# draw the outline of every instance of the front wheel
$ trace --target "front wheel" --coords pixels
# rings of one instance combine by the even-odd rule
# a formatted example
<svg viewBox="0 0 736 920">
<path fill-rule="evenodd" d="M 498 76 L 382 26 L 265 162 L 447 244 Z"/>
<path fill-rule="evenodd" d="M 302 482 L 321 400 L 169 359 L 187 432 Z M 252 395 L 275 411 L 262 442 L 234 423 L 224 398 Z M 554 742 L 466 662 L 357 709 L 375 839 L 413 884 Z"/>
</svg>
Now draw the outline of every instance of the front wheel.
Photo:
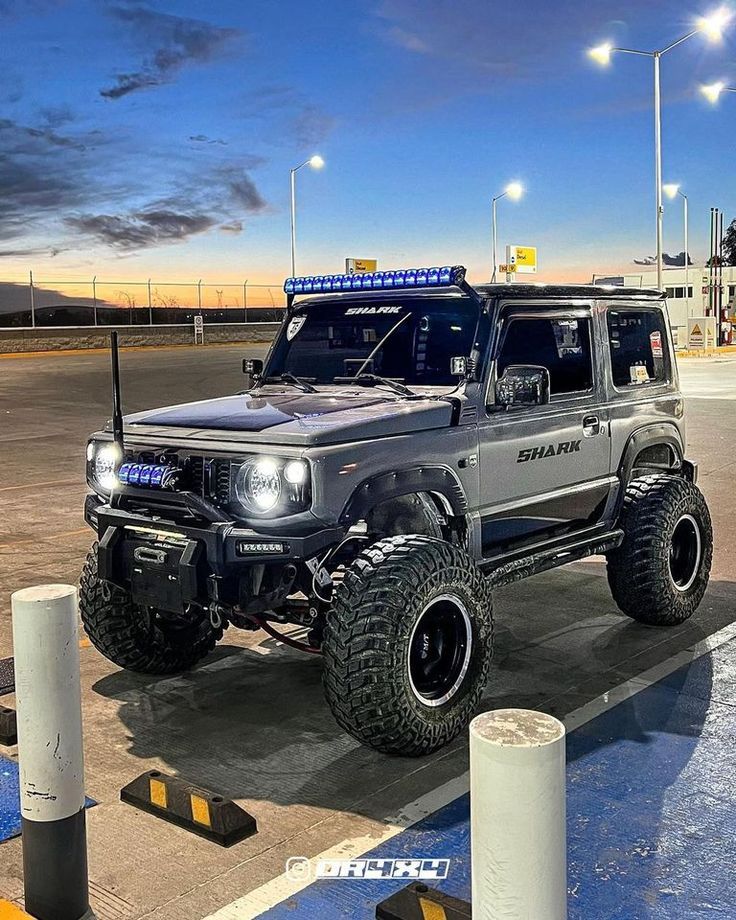
<svg viewBox="0 0 736 920">
<path fill-rule="evenodd" d="M 99 579 L 97 563 L 97 543 L 89 553 L 80 579 L 79 606 L 81 620 L 87 634 L 95 648 L 116 665 L 127 670 L 151 674 L 169 674 L 187 670 L 212 651 L 224 632 L 221 626 L 215 630 L 204 610 L 186 617 L 179 617 L 135 604 L 127 592 Z"/>
<path fill-rule="evenodd" d="M 621 518 L 621 525 L 625 534 L 622 545 L 608 554 L 608 580 L 614 599 L 623 613 L 640 622 L 650 625 L 675 625 L 688 619 L 698 607 L 707 587 L 712 559 L 713 535 L 710 514 L 703 495 L 694 484 L 675 476 L 663 474 L 652 474 L 635 479 L 627 486 Z"/>
<path fill-rule="evenodd" d="M 326 624 L 323 645 L 325 694 L 339 725 L 360 741 L 386 753 L 413 756 L 424 755 L 448 743 L 466 727 L 479 701 L 487 679 L 492 653 L 493 628 L 491 587 L 464 550 L 438 539 L 410 534 L 383 539 L 362 552 L 352 564 L 336 591 Z"/>
</svg>

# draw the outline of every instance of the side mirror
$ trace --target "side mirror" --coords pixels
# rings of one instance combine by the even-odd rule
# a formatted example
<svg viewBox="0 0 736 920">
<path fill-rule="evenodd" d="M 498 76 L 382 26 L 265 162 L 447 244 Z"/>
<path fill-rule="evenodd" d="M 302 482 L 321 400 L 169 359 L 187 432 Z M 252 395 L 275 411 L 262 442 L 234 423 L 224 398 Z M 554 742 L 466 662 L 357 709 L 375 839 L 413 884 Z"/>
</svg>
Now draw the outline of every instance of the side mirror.
<svg viewBox="0 0 736 920">
<path fill-rule="evenodd" d="M 496 403 L 507 408 L 514 406 L 544 405 L 550 402 L 550 376 L 547 368 L 540 366 L 510 365 L 504 371 L 501 377 L 497 380 L 495 389 Z"/>
<path fill-rule="evenodd" d="M 264 365 L 263 360 L 259 359 L 249 359 L 243 359 L 242 366 L 243 373 L 253 378 L 258 378 L 262 374 Z"/>
</svg>

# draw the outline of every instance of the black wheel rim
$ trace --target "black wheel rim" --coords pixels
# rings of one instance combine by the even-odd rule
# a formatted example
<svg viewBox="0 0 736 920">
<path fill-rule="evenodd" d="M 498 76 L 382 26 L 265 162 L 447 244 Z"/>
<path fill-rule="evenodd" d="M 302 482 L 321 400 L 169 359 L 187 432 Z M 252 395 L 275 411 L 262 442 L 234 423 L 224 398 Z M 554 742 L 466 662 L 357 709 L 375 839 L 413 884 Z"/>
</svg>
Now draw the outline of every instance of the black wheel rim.
<svg viewBox="0 0 736 920">
<path fill-rule="evenodd" d="M 468 669 L 472 648 L 472 628 L 465 606 L 460 599 L 452 595 L 442 595 L 434 599 L 424 607 L 415 624 L 409 641 L 408 660 L 409 678 L 412 692 L 419 701 L 430 707 L 437 707 L 446 704 L 456 695 L 463 683 Z"/>
<path fill-rule="evenodd" d="M 676 589 L 681 592 L 687 591 L 692 585 L 696 578 L 700 564 L 702 552 L 701 548 L 702 544 L 699 525 L 692 515 L 686 514 L 681 517 L 674 528 L 669 551 L 669 568 L 672 581 Z"/>
</svg>

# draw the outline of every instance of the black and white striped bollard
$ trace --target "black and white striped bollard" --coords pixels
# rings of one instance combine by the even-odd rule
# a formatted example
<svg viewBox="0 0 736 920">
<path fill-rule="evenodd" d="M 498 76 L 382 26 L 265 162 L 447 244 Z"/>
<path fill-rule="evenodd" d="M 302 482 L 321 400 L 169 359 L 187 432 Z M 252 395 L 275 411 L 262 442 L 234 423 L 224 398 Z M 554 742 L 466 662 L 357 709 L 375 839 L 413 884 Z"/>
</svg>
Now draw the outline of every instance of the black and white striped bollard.
<svg viewBox="0 0 736 920">
<path fill-rule="evenodd" d="M 89 912 L 79 656 L 77 621 L 77 589 L 68 585 L 45 585 L 16 591 L 11 598 L 15 667 L 25 901 L 25 910 L 39 920 L 79 920 Z"/>
</svg>

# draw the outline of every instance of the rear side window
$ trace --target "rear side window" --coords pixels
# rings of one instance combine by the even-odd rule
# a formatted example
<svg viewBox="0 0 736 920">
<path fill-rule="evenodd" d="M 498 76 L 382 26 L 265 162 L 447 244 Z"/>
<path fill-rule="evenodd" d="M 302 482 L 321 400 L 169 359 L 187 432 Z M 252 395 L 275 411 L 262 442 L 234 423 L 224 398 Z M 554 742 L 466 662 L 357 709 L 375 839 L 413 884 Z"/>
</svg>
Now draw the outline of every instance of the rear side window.
<svg viewBox="0 0 736 920">
<path fill-rule="evenodd" d="M 666 327 L 663 313 L 658 309 L 628 310 L 609 310 L 607 317 L 612 367 L 613 383 L 618 388 L 625 388 L 663 382 L 667 380 L 666 345 Z"/>
<path fill-rule="evenodd" d="M 589 391 L 592 387 L 593 381 L 589 319 L 512 317 L 498 357 L 498 377 L 511 365 L 538 365 L 549 369 L 551 396 Z"/>
</svg>

